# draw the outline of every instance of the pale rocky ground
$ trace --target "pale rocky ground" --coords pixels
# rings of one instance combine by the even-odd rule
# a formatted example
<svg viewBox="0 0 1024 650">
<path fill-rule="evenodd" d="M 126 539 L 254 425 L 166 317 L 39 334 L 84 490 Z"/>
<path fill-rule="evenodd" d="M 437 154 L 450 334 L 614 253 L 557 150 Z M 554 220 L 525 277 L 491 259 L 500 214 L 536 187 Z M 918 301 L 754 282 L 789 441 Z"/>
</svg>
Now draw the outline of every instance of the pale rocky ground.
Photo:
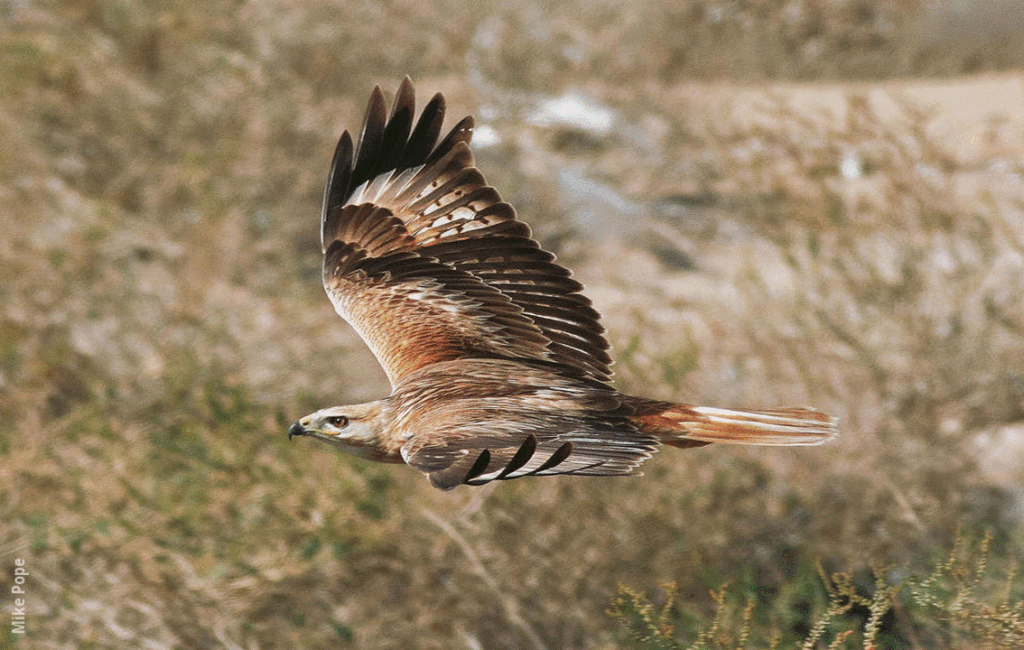
<svg viewBox="0 0 1024 650">
<path fill-rule="evenodd" d="M 811 120 L 843 126 L 852 99 L 867 102 L 877 120 L 897 124 L 906 117 L 904 106 L 929 114 L 927 134 L 963 163 L 965 170 L 952 176 L 953 195 L 965 205 L 997 205 L 1004 218 L 1009 239 L 1016 237 L 1017 247 L 1007 247 L 991 261 L 983 283 L 1011 289 L 1024 283 L 1024 202 L 1024 175 L 1024 73 L 991 73 L 954 79 L 840 83 L 723 84 L 689 83 L 665 91 L 666 96 L 689 114 L 723 115 L 736 130 L 758 125 L 772 130 L 780 105 Z M 662 330 L 668 340 L 683 327 L 701 346 L 728 345 L 715 339 L 722 322 L 755 306 L 746 303 L 741 278 L 754 265 L 772 290 L 784 301 L 801 287 L 776 247 L 731 221 L 727 210 L 710 208 L 708 219 L 716 220 L 717 237 L 709 241 L 695 237 L 694 228 L 670 228 L 644 220 L 633 222 L 633 230 L 599 240 L 606 253 L 592 258 L 576 269 L 615 341 L 616 334 L 630 331 L 637 305 L 646 305 L 643 316 Z M 1018 495 L 1017 516 L 1024 515 L 1024 425 L 1016 423 L 980 432 L 965 452 L 975 454 L 985 477 Z M 635 247 L 637 232 L 653 226 L 694 256 L 699 272 L 668 269 L 649 254 Z M 885 201 L 877 193 L 876 180 L 862 174 L 858 163 L 839 182 L 852 207 L 862 197 Z M 864 441 L 856 428 L 847 428 L 842 441 L 826 454 L 837 461 Z M 758 400 L 758 395 L 725 395 L 728 401 Z M 877 253 L 886 257 L 890 242 L 881 241 Z M 943 425 L 953 431 L 961 424 L 954 418 Z M 950 298 L 939 290 L 936 300 Z M 843 161 L 835 161 L 843 177 Z M 857 150 L 846 154 L 857 161 Z M 704 218 L 696 217 L 698 231 Z"/>
</svg>

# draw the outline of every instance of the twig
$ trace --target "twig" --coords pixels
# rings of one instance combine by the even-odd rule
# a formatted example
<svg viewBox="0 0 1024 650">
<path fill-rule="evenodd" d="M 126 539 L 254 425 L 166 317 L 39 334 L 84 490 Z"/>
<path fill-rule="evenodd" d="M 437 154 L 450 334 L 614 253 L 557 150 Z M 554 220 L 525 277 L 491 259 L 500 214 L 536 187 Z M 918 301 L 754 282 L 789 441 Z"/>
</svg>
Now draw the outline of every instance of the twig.
<svg viewBox="0 0 1024 650">
<path fill-rule="evenodd" d="M 449 536 L 460 548 L 467 558 L 474 574 L 478 576 L 497 598 L 502 607 L 507 620 L 520 630 L 530 641 L 533 647 L 542 650 L 546 647 L 534 629 L 525 620 L 521 615 L 518 603 L 502 589 L 485 567 L 479 556 L 469 542 L 450 524 L 428 509 L 423 509 L 425 516 Z"/>
</svg>

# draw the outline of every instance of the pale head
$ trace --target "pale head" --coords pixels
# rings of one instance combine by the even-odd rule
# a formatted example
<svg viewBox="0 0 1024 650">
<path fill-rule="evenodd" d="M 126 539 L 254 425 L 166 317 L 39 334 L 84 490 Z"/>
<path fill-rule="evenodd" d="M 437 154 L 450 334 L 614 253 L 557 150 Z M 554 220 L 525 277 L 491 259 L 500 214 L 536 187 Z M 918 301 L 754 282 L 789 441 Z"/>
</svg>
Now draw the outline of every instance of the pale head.
<svg viewBox="0 0 1024 650">
<path fill-rule="evenodd" d="M 378 461 L 389 460 L 380 448 L 382 430 L 384 422 L 383 400 L 356 405 L 338 406 L 325 408 L 303 417 L 291 425 L 288 432 L 289 439 L 298 436 L 309 436 L 329 443 L 357 456 Z"/>
</svg>

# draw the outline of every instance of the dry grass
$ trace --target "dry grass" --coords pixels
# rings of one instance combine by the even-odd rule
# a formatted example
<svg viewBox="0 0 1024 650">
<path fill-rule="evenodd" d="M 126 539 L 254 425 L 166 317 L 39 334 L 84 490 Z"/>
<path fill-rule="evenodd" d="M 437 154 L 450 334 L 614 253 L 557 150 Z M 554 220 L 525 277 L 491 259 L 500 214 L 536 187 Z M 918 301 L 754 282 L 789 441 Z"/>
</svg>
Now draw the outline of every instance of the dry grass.
<svg viewBox="0 0 1024 650">
<path fill-rule="evenodd" d="M 27 562 L 27 634 L 0 633 L 0 647 L 221 648 L 1018 647 L 1021 642 L 1022 465 L 1017 462 L 1024 413 L 1024 127 L 1020 113 L 983 125 L 981 144 L 967 151 L 936 130 L 932 111 L 845 95 L 830 114 L 809 110 L 785 92 L 764 96 L 757 111 L 721 87 L 693 86 L 690 79 L 873 79 L 1019 67 L 1020 33 L 1008 3 L 824 2 L 569 4 L 431 3 L 144 3 L 83 1 L 10 5 L 0 17 L 0 212 L 6 232 L 0 243 L 0 415 L 7 424 L 0 439 L 0 593 L 10 594 L 15 557 Z M 844 438 L 830 447 L 796 451 L 710 449 L 660 454 L 642 479 L 544 479 L 441 494 L 407 468 L 372 465 L 284 438 L 286 424 L 314 407 L 373 398 L 387 391 L 384 376 L 356 336 L 334 314 L 320 287 L 316 221 L 323 174 L 338 131 L 354 127 L 372 84 L 392 85 L 408 72 L 424 94 L 443 89 L 457 113 L 480 110 L 503 142 L 479 153 L 485 173 L 588 284 L 615 344 L 620 387 L 638 393 L 725 405 L 813 404 L 843 416 Z M 607 137 L 529 124 L 526 117 L 540 99 L 571 88 L 613 106 L 623 127 Z M 567 168 L 611 192 L 618 239 L 593 230 L 598 202 L 573 203 L 555 178 Z M 961 31 L 934 57 L 935 41 L 959 10 L 979 29 L 998 24 L 1002 38 L 980 43 Z M 719 93 L 722 110 L 706 111 L 708 93 Z"/>
</svg>

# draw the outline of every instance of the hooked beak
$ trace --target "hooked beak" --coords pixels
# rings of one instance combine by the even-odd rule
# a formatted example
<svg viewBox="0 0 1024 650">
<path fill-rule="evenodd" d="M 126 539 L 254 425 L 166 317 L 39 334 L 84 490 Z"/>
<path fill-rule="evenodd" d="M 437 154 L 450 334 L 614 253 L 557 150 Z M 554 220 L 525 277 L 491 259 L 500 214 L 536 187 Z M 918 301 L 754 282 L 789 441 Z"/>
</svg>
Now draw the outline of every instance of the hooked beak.
<svg viewBox="0 0 1024 650">
<path fill-rule="evenodd" d="M 295 421 L 288 430 L 288 439 L 290 440 L 296 436 L 302 436 L 306 435 L 306 429 L 299 423 L 301 422 Z"/>
</svg>

